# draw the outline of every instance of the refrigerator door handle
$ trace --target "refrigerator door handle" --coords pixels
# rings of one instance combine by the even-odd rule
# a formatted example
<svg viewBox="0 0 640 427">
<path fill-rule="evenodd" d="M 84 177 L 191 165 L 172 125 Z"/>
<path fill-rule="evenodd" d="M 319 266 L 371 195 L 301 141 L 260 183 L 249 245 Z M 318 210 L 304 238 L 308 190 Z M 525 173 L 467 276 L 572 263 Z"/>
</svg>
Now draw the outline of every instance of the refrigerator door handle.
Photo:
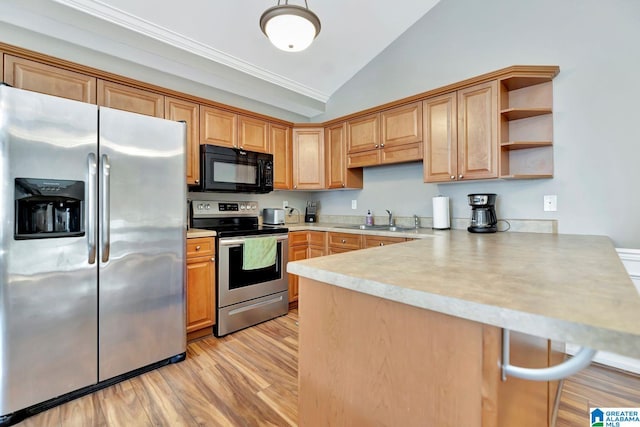
<svg viewBox="0 0 640 427">
<path fill-rule="evenodd" d="M 96 260 L 96 234 L 97 230 L 96 225 L 96 210 L 97 202 L 96 198 L 97 182 L 97 159 L 95 153 L 89 153 L 87 157 L 88 177 L 88 218 L 87 229 L 88 259 L 89 264 L 94 264 Z"/>
<path fill-rule="evenodd" d="M 100 224 L 102 232 L 101 245 L 101 259 L 103 263 L 109 261 L 110 242 L 110 166 L 109 157 L 104 153 L 101 157 L 102 189 L 101 193 L 102 197 L 102 201 L 100 213 Z"/>
</svg>

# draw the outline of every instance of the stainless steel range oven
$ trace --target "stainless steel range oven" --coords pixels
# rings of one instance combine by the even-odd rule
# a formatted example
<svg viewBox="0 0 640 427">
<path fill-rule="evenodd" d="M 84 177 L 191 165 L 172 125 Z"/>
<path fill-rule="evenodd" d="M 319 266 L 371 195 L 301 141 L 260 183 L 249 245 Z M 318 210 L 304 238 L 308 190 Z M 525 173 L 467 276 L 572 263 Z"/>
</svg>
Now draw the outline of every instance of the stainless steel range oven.
<svg viewBox="0 0 640 427">
<path fill-rule="evenodd" d="M 191 224 L 193 228 L 207 229 L 216 231 L 216 307 L 217 313 L 215 333 L 218 337 L 288 313 L 288 276 L 285 271 L 288 260 L 288 231 L 285 227 L 259 226 L 257 201 L 193 201 Z M 275 246 L 275 263 L 257 268 L 248 268 L 245 262 L 246 246 L 257 243 L 251 239 L 260 239 Z"/>
</svg>

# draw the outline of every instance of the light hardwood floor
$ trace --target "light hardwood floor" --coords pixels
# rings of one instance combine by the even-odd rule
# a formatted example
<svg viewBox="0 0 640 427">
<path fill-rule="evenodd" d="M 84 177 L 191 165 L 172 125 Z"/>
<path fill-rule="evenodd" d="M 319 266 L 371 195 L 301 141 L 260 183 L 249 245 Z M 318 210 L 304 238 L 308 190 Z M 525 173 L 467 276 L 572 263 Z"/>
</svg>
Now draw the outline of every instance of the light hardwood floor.
<svg viewBox="0 0 640 427">
<path fill-rule="evenodd" d="M 48 427 L 97 426 L 101 427 L 142 426 L 297 426 L 297 353 L 298 349 L 297 328 L 298 312 L 294 310 L 287 315 L 219 339 L 210 337 L 189 344 L 186 361 L 161 368 L 57 407 L 28 419 L 17 425 L 23 427 Z M 587 426 L 589 407 L 640 407 L 640 377 L 596 365 L 592 366 L 565 381 L 558 414 L 557 427 Z"/>
</svg>

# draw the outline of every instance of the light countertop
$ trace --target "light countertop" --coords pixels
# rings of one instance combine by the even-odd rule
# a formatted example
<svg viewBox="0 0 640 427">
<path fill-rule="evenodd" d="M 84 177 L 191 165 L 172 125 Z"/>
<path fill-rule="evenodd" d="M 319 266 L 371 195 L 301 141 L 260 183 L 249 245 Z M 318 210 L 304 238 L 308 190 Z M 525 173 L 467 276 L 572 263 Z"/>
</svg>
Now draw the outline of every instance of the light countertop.
<svg viewBox="0 0 640 427">
<path fill-rule="evenodd" d="M 427 237 L 408 242 L 288 263 L 288 272 L 352 290 L 466 319 L 552 339 L 616 353 L 640 359 L 640 297 L 608 237 L 600 236 L 515 233 L 474 234 L 458 230 L 425 232 L 407 236 L 394 232 L 385 235 L 410 237 Z M 341 231 L 345 229 L 326 230 L 321 226 L 304 224 L 305 228 L 323 231 Z"/>
<path fill-rule="evenodd" d="M 294 223 L 288 223 L 283 226 L 288 228 L 290 232 L 295 231 L 300 231 L 309 230 L 314 231 L 337 232 L 354 234 L 382 236 L 396 237 L 413 238 L 415 239 L 432 237 L 436 234 L 443 231 L 432 230 L 431 228 L 412 228 L 400 231 L 387 231 L 380 229 L 361 230 L 357 228 L 347 228 L 349 224 L 331 223 L 302 223 L 298 224 Z M 359 224 L 351 224 L 353 227 L 357 227 Z"/>
<path fill-rule="evenodd" d="M 216 236 L 216 232 L 212 230 L 198 229 L 192 228 L 188 230 L 187 231 L 187 238 L 209 237 L 214 237 Z"/>
</svg>

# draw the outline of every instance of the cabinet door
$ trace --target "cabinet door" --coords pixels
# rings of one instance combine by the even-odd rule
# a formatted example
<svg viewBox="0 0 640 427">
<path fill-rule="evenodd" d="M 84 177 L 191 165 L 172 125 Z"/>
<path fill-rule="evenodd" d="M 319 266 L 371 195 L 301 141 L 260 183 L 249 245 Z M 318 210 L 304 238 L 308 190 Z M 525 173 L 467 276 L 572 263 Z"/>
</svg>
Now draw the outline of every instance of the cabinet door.
<svg viewBox="0 0 640 427">
<path fill-rule="evenodd" d="M 305 243 L 304 245 L 292 246 L 289 247 L 289 261 L 296 261 L 300 260 L 307 259 L 307 246 Z M 289 274 L 289 302 L 298 301 L 298 276 L 296 275 Z"/>
<path fill-rule="evenodd" d="M 236 114 L 206 106 L 201 106 L 200 111 L 200 144 L 210 144 L 235 148 L 237 145 L 237 116 Z"/>
<path fill-rule="evenodd" d="M 422 113 L 422 102 L 417 102 L 411 104 L 402 106 L 385 111 L 381 113 L 382 134 L 381 147 L 385 147 L 422 142 L 423 129 L 422 122 L 423 118 Z"/>
<path fill-rule="evenodd" d="M 96 104 L 96 78 L 75 72 L 6 54 L 4 58 L 4 70 L 3 81 L 13 87 L 93 104 Z"/>
<path fill-rule="evenodd" d="M 497 99 L 497 81 L 493 81 L 458 90 L 458 174 L 457 179 L 477 179 L 496 178 L 498 174 L 498 148 L 497 125 L 498 120 Z"/>
<path fill-rule="evenodd" d="M 383 246 L 396 243 L 405 242 L 405 238 L 397 237 L 378 236 L 364 235 L 364 247 L 367 248 Z"/>
<path fill-rule="evenodd" d="M 423 158 L 424 182 L 441 182 L 455 180 L 457 176 L 457 96 L 454 92 L 428 99 L 423 102 L 424 120 L 424 153 Z"/>
<path fill-rule="evenodd" d="M 347 121 L 347 133 L 348 153 L 351 154 L 357 152 L 378 149 L 380 144 L 380 116 L 378 112 L 370 115 Z"/>
<path fill-rule="evenodd" d="M 325 128 L 326 169 L 327 183 L 327 188 L 363 188 L 362 173 L 362 168 L 354 168 L 350 169 L 347 167 L 346 138 L 346 123 L 341 123 Z"/>
<path fill-rule="evenodd" d="M 341 249 L 356 250 L 361 249 L 361 242 L 362 240 L 361 235 L 349 233 L 329 232 L 328 235 L 328 240 L 327 244 L 330 249 L 335 249 L 339 248 Z"/>
<path fill-rule="evenodd" d="M 156 93 L 112 82 L 99 79 L 97 82 L 97 101 L 98 105 L 126 111 L 162 118 L 165 118 L 164 109 L 164 96 Z"/>
<path fill-rule="evenodd" d="M 274 189 L 283 189 L 288 190 L 292 189 L 292 155 L 291 130 L 289 127 L 272 123 L 270 126 L 270 132 L 271 148 L 274 158 Z"/>
<path fill-rule="evenodd" d="M 199 105 L 188 101 L 174 98 L 165 97 L 165 113 L 167 119 L 186 122 L 187 130 L 187 138 L 186 151 L 187 163 L 186 167 L 187 177 L 187 184 L 191 185 L 199 183 L 200 177 L 199 154 Z"/>
<path fill-rule="evenodd" d="M 215 325 L 215 262 L 212 256 L 205 257 L 187 258 L 186 300 L 187 333 Z"/>
<path fill-rule="evenodd" d="M 269 123 L 263 120 L 253 118 L 245 116 L 239 115 L 238 118 L 239 147 L 246 150 L 255 151 L 266 153 L 270 153 L 269 136 Z"/>
<path fill-rule="evenodd" d="M 302 128 L 293 130 L 293 189 L 322 189 L 325 187 L 324 144 L 324 129 L 320 128 Z"/>
</svg>

